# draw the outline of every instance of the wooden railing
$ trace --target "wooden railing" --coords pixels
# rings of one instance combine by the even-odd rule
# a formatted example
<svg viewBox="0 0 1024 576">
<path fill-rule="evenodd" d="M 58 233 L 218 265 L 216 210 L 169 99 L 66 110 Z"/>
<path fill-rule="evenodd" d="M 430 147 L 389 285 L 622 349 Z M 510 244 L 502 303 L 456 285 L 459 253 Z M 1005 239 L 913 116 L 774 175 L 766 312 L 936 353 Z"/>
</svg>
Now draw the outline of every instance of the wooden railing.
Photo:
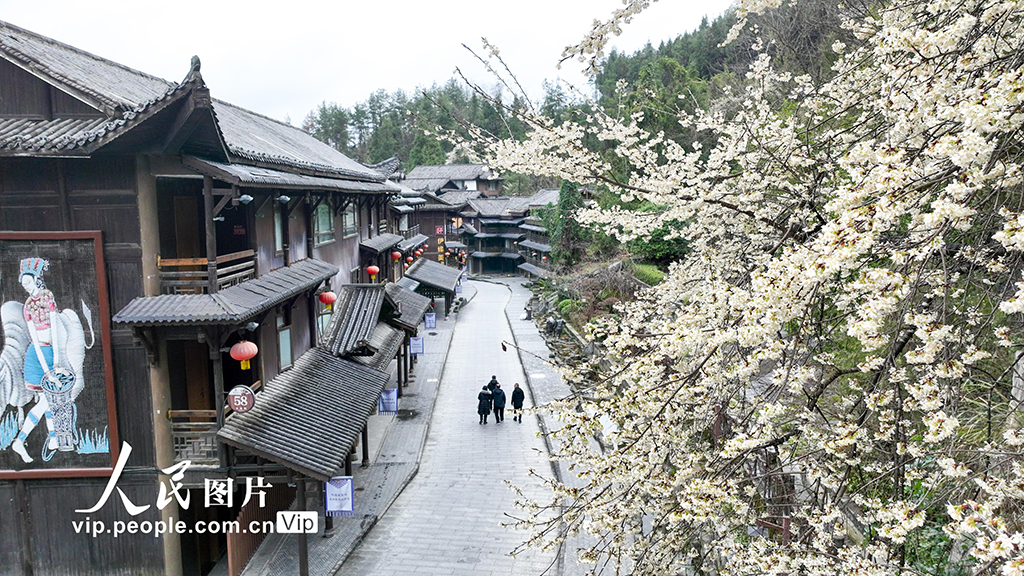
<svg viewBox="0 0 1024 576">
<path fill-rule="evenodd" d="M 189 460 L 195 465 L 204 466 L 219 465 L 218 442 L 216 436 L 218 431 L 216 410 L 167 410 L 167 417 L 171 422 L 171 431 L 175 462 Z M 249 387 L 258 393 L 262 384 L 258 381 Z M 225 404 L 225 416 L 231 412 L 231 407 Z"/>
<path fill-rule="evenodd" d="M 210 285 L 206 258 L 196 258 L 162 259 L 158 257 L 157 264 L 159 270 L 162 292 L 166 294 L 199 294 L 208 292 Z M 255 253 L 253 249 L 217 256 L 217 273 L 216 282 L 219 289 L 235 285 L 256 277 Z"/>
</svg>

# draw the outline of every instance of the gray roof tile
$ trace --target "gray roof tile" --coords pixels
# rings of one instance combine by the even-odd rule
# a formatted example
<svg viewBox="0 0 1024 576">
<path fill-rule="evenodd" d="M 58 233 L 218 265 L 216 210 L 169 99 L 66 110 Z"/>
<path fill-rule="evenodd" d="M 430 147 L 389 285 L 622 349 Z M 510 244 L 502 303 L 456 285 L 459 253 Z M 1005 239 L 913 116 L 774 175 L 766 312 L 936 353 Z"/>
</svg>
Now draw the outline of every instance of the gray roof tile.
<svg viewBox="0 0 1024 576">
<path fill-rule="evenodd" d="M 422 321 L 424 315 L 430 307 L 430 298 L 416 293 L 415 288 L 419 285 L 413 281 L 408 281 L 417 285 L 410 289 L 402 285 L 401 280 L 396 283 L 390 283 L 385 286 L 387 294 L 399 304 L 400 316 L 386 320 L 392 324 L 397 325 L 409 332 L 415 332 Z"/>
<path fill-rule="evenodd" d="M 356 362 L 379 370 L 386 371 L 390 363 L 395 357 L 405 337 L 403 332 L 380 321 L 374 328 L 370 336 L 370 346 L 375 352 L 370 356 L 358 356 L 351 358 Z"/>
<path fill-rule="evenodd" d="M 318 346 L 311 349 L 297 359 L 291 368 L 267 383 L 249 412 L 231 414 L 217 437 L 228 444 L 246 450 L 323 482 L 343 473 L 346 458 L 376 405 L 381 391 L 389 379 L 389 374 L 336 357 Z"/>
<path fill-rule="evenodd" d="M 455 287 L 461 278 L 461 271 L 457 269 L 435 262 L 421 258 L 412 264 L 406 272 L 405 276 L 419 282 L 454 294 Z"/>
<path fill-rule="evenodd" d="M 395 234 L 385 233 L 387 234 L 381 234 L 365 240 L 360 243 L 360 247 L 367 249 L 375 253 L 381 253 L 394 247 L 404 240 L 402 236 Z"/>
<path fill-rule="evenodd" d="M 268 273 L 257 279 L 247 281 L 224 289 L 215 294 L 167 295 L 135 298 L 113 317 L 113 322 L 134 326 L 188 325 L 234 325 L 244 322 L 306 290 L 311 290 L 340 271 L 336 266 L 314 259 L 307 259 Z"/>
<path fill-rule="evenodd" d="M 369 344 L 370 335 L 378 320 L 385 294 L 383 284 L 350 284 L 341 286 L 338 291 L 338 298 L 334 305 L 332 317 L 322 337 L 322 347 L 340 357 L 364 351 Z"/>
</svg>

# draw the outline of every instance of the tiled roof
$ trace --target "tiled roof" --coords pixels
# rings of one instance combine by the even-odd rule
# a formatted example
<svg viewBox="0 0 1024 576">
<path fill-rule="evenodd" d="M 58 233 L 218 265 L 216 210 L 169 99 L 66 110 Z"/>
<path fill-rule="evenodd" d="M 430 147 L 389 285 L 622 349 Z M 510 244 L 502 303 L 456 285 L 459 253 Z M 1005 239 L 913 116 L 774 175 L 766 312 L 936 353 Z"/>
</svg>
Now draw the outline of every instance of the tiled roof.
<svg viewBox="0 0 1024 576">
<path fill-rule="evenodd" d="M 464 222 L 461 227 L 462 229 L 462 233 L 465 233 L 474 235 L 479 233 L 473 225 Z"/>
<path fill-rule="evenodd" d="M 407 178 L 402 181 L 404 185 L 408 186 L 414 190 L 421 191 L 435 192 L 444 188 L 451 184 L 451 180 L 446 178 L 427 178 L 411 180 Z"/>
<path fill-rule="evenodd" d="M 547 228 L 530 224 L 521 224 L 520 227 L 521 229 L 534 232 L 545 234 L 548 232 Z"/>
<path fill-rule="evenodd" d="M 460 207 L 465 205 L 470 200 L 475 199 L 480 197 L 482 193 L 480 191 L 472 190 L 454 190 L 445 192 L 437 197 L 440 201 L 453 207 Z"/>
<path fill-rule="evenodd" d="M 276 188 L 293 188 L 353 192 L 372 194 L 393 194 L 399 189 L 391 182 L 376 182 L 311 176 L 240 164 L 228 164 L 190 157 L 184 157 L 183 163 L 205 174 L 226 182 L 242 186 Z"/>
<path fill-rule="evenodd" d="M 410 332 L 416 331 L 430 305 L 430 298 L 414 292 L 415 288 L 407 288 L 399 283 L 390 283 L 385 286 L 386 291 L 399 305 L 401 312 L 400 316 L 387 320 L 391 324 L 396 325 Z"/>
<path fill-rule="evenodd" d="M 551 274 L 549 271 L 532 264 L 528 263 L 522 263 L 517 266 L 518 269 L 523 270 L 535 276 L 542 278 L 547 278 L 551 276 Z"/>
<path fill-rule="evenodd" d="M 419 282 L 416 281 L 406 276 L 404 276 L 396 281 L 395 284 L 408 290 L 415 291 L 419 286 Z"/>
<path fill-rule="evenodd" d="M 232 155 L 251 162 L 261 162 L 284 165 L 334 175 L 346 176 L 384 183 L 385 178 L 382 174 L 353 160 L 298 128 L 218 100 L 214 100 L 213 107 L 227 146 Z"/>
<path fill-rule="evenodd" d="M 364 240 L 360 243 L 360 247 L 371 251 L 375 253 L 380 253 L 390 249 L 397 245 L 404 239 L 401 235 L 386 233 Z"/>
<path fill-rule="evenodd" d="M 480 178 L 490 179 L 494 177 L 492 172 L 486 164 L 452 164 L 448 165 L 421 165 L 416 167 L 407 174 L 405 180 L 430 179 L 443 178 L 449 180 L 474 180 Z"/>
<path fill-rule="evenodd" d="M 463 243 L 455 241 L 447 241 L 445 245 L 447 248 L 456 249 L 462 249 L 467 248 L 467 245 Z"/>
<path fill-rule="evenodd" d="M 369 347 L 375 351 L 371 356 L 356 356 L 351 359 L 356 362 L 379 370 L 386 371 L 390 362 L 395 358 L 397 352 L 405 337 L 403 332 L 380 321 L 374 328 L 370 336 Z"/>
<path fill-rule="evenodd" d="M 99 120 L 66 119 L 60 118 L 48 121 L 12 122 L 6 119 L 0 127 L 0 148 L 27 152 L 68 151 L 90 144 L 110 133 L 129 125 L 158 107 L 197 87 L 205 88 L 199 69 L 198 59 L 193 59 L 192 68 L 184 82 L 177 84 L 152 76 L 12 25 L 0 21 L 0 56 L 104 113 L 107 118 Z M 233 161 L 289 167 L 319 175 L 337 176 L 383 183 L 386 177 L 382 172 L 354 161 L 300 129 L 224 102 L 213 99 L 212 105 L 217 125 Z"/>
<path fill-rule="evenodd" d="M 486 258 L 497 257 L 501 254 L 496 253 L 480 251 L 475 251 L 470 256 L 474 258 Z"/>
<path fill-rule="evenodd" d="M 551 252 L 553 248 L 549 245 L 536 242 L 528 240 L 524 240 L 519 242 L 519 246 L 535 250 L 542 252 Z"/>
<path fill-rule="evenodd" d="M 246 413 L 232 413 L 216 436 L 222 441 L 322 481 L 343 474 L 347 456 L 377 404 L 379 396 L 390 377 L 386 373 L 337 357 L 316 346 L 298 358 L 292 367 L 268 382 L 257 396 L 254 406 Z"/>
<path fill-rule="evenodd" d="M 247 281 L 224 289 L 215 294 L 167 295 L 135 298 L 113 317 L 113 322 L 134 326 L 188 325 L 233 325 L 242 323 L 302 292 L 316 288 L 320 283 L 336 275 L 339 269 L 335 266 L 319 260 L 307 259 L 265 274 L 257 279 Z"/>
<path fill-rule="evenodd" d="M 526 219 L 522 218 L 501 219 L 489 218 L 481 218 L 478 222 L 482 225 L 519 225 Z"/>
<path fill-rule="evenodd" d="M 447 292 L 454 293 L 455 287 L 461 278 L 461 271 L 432 261 L 421 258 L 412 264 L 406 272 L 405 276 L 419 282 Z"/>
<path fill-rule="evenodd" d="M 175 87 L 175 84 L 99 57 L 73 47 L 4 22 L 0 21 L 0 50 L 7 59 L 36 74 L 48 77 L 66 92 L 90 103 L 110 116 L 118 116 L 117 112 L 125 112 L 137 109 L 145 103 L 158 99 Z"/>
<path fill-rule="evenodd" d="M 379 284 L 351 284 L 341 286 L 338 291 L 338 298 L 334 305 L 332 317 L 321 339 L 321 346 L 337 356 L 345 356 L 363 351 L 369 344 L 370 335 L 378 320 L 384 297 L 384 286 Z"/>
<path fill-rule="evenodd" d="M 418 234 L 410 238 L 404 240 L 398 244 L 398 250 L 403 253 L 408 251 L 427 242 L 429 239 L 428 235 Z"/>
</svg>

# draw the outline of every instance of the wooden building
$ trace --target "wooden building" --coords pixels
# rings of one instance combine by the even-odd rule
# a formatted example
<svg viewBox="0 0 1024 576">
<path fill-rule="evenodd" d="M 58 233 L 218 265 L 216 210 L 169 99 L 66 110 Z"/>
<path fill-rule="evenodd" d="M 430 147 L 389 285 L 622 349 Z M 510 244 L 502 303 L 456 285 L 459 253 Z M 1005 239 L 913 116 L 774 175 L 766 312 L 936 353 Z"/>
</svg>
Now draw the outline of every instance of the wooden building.
<svg viewBox="0 0 1024 576">
<path fill-rule="evenodd" d="M 307 477 L 319 480 L 344 470 L 382 386 L 388 385 L 388 362 L 400 357 L 399 378 L 409 373 L 407 344 L 430 300 L 398 287 L 346 287 L 368 281 L 367 265 L 381 268 L 376 281 L 400 278 L 403 268 L 388 251 L 418 238 L 395 228 L 388 200 L 401 190 L 387 179 L 394 166 L 365 167 L 291 126 L 210 97 L 197 57 L 179 84 L 157 78 L 0 21 L 0 286 L 3 326 L 0 375 L 0 575 L 180 574 L 201 576 L 233 553 L 232 573 L 236 575 L 258 541 L 232 541 L 230 536 L 123 534 L 117 538 L 91 535 L 76 527 L 86 518 L 112 526 L 115 521 L 227 520 L 250 513 L 241 506 L 201 507 L 205 480 L 261 476 L 272 482 L 271 506 L 287 506 L 297 494 L 283 480 Z M 289 410 L 329 406 L 341 398 L 353 401 L 322 423 L 337 439 L 328 447 Z M 239 383 L 256 389 L 256 409 L 232 415 L 224 394 Z M 256 343 L 260 351 L 247 370 L 227 352 L 242 339 Z M 160 494 L 174 478 L 192 498 L 188 508 Z M 301 454 L 328 449 L 333 456 L 314 468 L 301 460 Z M 317 296 L 332 287 L 340 296 L 333 313 Z M 309 380 L 323 381 L 332 398 L 315 397 Z M 260 443 L 265 434 L 292 442 L 275 448 Z M 119 491 L 99 506 L 112 475 Z M 26 340 L 25 331 L 34 329 L 40 338 Z"/>
<path fill-rule="evenodd" d="M 524 253 L 533 259 L 537 249 L 528 250 L 521 244 L 525 237 L 521 226 L 536 208 L 556 203 L 558 190 L 544 189 L 529 197 L 472 198 L 460 213 L 462 223 L 459 232 L 467 248 L 469 272 L 476 274 L 509 274 L 518 272 L 518 267 L 524 260 Z"/>
</svg>

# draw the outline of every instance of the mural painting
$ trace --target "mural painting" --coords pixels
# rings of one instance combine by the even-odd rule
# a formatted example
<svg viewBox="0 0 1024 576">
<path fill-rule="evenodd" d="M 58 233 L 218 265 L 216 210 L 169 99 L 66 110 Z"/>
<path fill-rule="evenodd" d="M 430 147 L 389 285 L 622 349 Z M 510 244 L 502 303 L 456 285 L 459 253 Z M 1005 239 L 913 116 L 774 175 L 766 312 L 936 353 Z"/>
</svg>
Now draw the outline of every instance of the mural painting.
<svg viewBox="0 0 1024 576">
<path fill-rule="evenodd" d="M 110 447 L 116 445 L 111 372 L 107 332 L 109 324 L 100 233 L 54 233 L 48 234 L 0 233 L 0 384 L 0 477 L 26 471 L 44 477 L 46 471 L 61 472 L 53 475 L 90 475 L 112 468 Z"/>
</svg>

